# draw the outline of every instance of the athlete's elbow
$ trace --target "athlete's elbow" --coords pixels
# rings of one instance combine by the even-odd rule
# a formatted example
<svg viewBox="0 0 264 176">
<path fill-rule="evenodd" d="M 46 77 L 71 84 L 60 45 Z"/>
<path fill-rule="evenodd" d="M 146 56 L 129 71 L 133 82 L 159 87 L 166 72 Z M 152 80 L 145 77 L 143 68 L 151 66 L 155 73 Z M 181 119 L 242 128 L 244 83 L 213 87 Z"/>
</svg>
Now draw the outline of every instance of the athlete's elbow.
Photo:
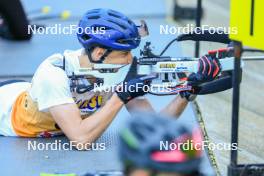
<svg viewBox="0 0 264 176">
<path fill-rule="evenodd" d="M 71 138 L 71 143 L 75 149 L 76 148 L 78 150 L 91 150 L 89 149 L 93 146 L 92 145 L 95 140 L 91 137 L 83 136 L 85 137 L 79 136 L 77 137 L 76 137 L 72 139 Z"/>
</svg>

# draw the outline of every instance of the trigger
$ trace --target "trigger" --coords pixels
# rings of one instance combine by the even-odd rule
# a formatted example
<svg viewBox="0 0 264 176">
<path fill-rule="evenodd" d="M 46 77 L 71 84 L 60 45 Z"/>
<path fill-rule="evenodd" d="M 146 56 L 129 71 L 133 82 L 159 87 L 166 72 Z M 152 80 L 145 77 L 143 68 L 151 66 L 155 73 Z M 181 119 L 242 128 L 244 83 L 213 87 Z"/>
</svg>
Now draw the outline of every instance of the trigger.
<svg viewBox="0 0 264 176">
<path fill-rule="evenodd" d="M 183 82 L 186 81 L 187 81 L 187 77 L 186 73 L 182 72 L 178 73 L 177 74 L 177 75 L 179 79 L 179 81 Z"/>
</svg>

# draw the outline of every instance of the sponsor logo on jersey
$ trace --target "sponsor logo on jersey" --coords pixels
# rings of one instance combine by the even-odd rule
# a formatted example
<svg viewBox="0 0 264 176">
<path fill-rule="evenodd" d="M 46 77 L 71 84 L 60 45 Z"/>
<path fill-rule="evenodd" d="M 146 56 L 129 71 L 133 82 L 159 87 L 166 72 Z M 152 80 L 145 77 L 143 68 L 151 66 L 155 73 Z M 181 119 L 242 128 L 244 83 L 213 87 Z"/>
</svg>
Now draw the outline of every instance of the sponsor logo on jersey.
<svg viewBox="0 0 264 176">
<path fill-rule="evenodd" d="M 80 110 L 82 111 L 91 112 L 95 111 L 101 107 L 102 105 L 102 96 L 98 95 L 100 96 L 95 96 L 90 99 L 84 99 L 86 100 L 74 98 L 75 102 Z"/>
</svg>

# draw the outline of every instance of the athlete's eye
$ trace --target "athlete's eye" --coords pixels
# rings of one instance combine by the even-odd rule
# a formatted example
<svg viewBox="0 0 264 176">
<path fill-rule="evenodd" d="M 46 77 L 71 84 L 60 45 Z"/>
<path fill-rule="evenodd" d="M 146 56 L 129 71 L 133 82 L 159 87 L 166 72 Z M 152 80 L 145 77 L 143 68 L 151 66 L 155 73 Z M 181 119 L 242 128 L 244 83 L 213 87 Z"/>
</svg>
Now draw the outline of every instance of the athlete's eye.
<svg viewBox="0 0 264 176">
<path fill-rule="evenodd" d="M 122 54 L 125 56 L 126 56 L 130 53 L 128 52 L 123 52 Z"/>
</svg>

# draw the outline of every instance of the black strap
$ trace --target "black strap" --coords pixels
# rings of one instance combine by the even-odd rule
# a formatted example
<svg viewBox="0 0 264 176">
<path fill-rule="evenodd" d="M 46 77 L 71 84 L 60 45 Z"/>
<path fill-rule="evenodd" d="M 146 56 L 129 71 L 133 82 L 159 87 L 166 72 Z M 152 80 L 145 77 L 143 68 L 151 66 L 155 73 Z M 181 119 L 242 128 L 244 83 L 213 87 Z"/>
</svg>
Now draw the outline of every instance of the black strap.
<svg viewBox="0 0 264 176">
<path fill-rule="evenodd" d="M 109 49 L 108 48 L 104 54 L 103 54 L 99 60 L 99 63 L 103 63 L 103 62 L 108 55 L 113 51 Z"/>
<path fill-rule="evenodd" d="M 233 76 L 232 72 L 228 73 L 225 73 L 227 74 L 220 77 L 220 78 L 210 82 L 202 84 L 203 85 L 198 86 L 198 92 L 196 92 L 194 93 L 200 95 L 207 94 L 215 93 L 219 92 L 224 91 L 228 89 L 232 88 L 232 82 Z M 242 70 L 241 68 L 240 73 L 242 76 Z M 240 78 L 242 77 L 241 75 Z M 240 81 L 241 83 L 241 78 Z"/>
<path fill-rule="evenodd" d="M 205 29 L 207 30 L 197 30 L 198 33 L 191 32 L 186 34 L 182 34 L 177 37 L 177 41 L 184 41 L 188 40 L 197 41 L 207 41 L 216 42 L 220 43 L 229 44 L 231 41 L 228 34 L 225 34 L 225 32 L 221 30 L 218 30 L 218 32 L 215 32 L 211 30 Z"/>
<path fill-rule="evenodd" d="M 127 74 L 125 78 L 125 82 L 127 82 L 127 81 L 137 77 L 138 76 L 137 71 L 137 59 L 138 58 L 134 57 L 131 65 Z"/>
<path fill-rule="evenodd" d="M 111 49 L 106 49 L 106 52 L 102 55 L 98 61 L 94 61 L 92 58 L 91 53 L 92 51 L 89 49 L 87 49 L 85 50 L 88 56 L 89 61 L 92 63 L 103 63 L 103 62 L 106 58 L 112 51 Z"/>
<path fill-rule="evenodd" d="M 0 82 L 0 87 L 6 85 L 19 82 L 27 82 L 24 80 L 8 80 L 6 81 Z"/>
<path fill-rule="evenodd" d="M 63 56 L 63 64 L 62 68 L 65 72 L 65 69 L 66 65 L 65 67 L 66 63 L 65 65 L 66 60 L 65 62 L 65 56 Z"/>
<path fill-rule="evenodd" d="M 53 66 L 63 69 L 65 72 L 66 65 L 65 56 L 63 55 L 62 65 L 53 64 Z"/>
</svg>

